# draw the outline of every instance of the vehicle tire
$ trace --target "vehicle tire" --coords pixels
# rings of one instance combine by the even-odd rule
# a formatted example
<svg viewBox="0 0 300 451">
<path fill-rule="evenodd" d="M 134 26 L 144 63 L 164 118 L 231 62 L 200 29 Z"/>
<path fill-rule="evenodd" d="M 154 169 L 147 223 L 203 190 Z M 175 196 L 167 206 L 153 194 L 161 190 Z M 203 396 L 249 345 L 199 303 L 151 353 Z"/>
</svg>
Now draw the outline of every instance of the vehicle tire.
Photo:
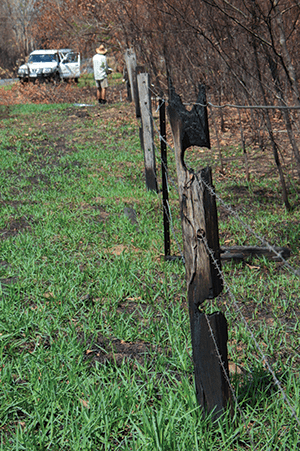
<svg viewBox="0 0 300 451">
<path fill-rule="evenodd" d="M 56 86 L 57 85 L 60 83 L 61 79 L 59 73 L 56 73 L 53 78 L 53 82 Z"/>
<path fill-rule="evenodd" d="M 74 81 L 77 85 L 79 81 L 79 79 L 77 78 L 75 78 Z"/>
</svg>

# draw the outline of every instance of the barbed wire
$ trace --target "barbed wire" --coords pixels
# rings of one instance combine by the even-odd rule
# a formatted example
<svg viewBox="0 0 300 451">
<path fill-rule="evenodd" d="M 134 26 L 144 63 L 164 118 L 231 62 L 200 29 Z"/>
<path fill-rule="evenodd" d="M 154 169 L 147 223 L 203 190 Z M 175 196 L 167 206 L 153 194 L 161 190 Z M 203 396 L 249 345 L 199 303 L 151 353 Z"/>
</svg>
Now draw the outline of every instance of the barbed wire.
<svg viewBox="0 0 300 451">
<path fill-rule="evenodd" d="M 229 108 L 242 109 L 256 109 L 279 110 L 300 110 L 300 105 L 248 105 L 232 104 L 228 103 L 221 105 L 214 104 L 208 101 L 205 104 L 189 102 L 183 102 L 182 101 L 183 105 L 191 106 L 195 105 L 205 107 L 210 106 L 214 108 L 221 109 Z M 154 94 L 157 100 L 164 100 L 162 96 L 158 92 L 154 90 L 155 87 L 152 83 L 151 88 L 149 85 L 149 91 Z"/>
<path fill-rule="evenodd" d="M 277 105 L 279 106 L 273 105 L 241 105 L 229 104 L 217 105 L 210 102 L 206 102 L 206 104 L 199 103 L 195 103 L 183 102 L 183 105 L 190 106 L 196 105 L 197 106 L 205 107 L 209 106 L 213 108 L 220 109 L 230 108 L 239 109 L 252 109 L 273 110 L 300 110 L 300 106 L 296 106 L 296 105 L 291 106 Z"/>
<path fill-rule="evenodd" d="M 203 179 L 203 182 L 206 187 L 211 193 L 220 203 L 225 209 L 229 212 L 258 240 L 268 248 L 268 250 L 275 254 L 284 264 L 292 273 L 298 277 L 300 276 L 300 272 L 292 267 L 282 255 L 282 254 L 277 251 L 274 246 L 271 245 L 266 239 L 266 238 L 261 236 L 254 231 L 253 228 L 244 221 L 237 212 L 232 209 L 232 207 L 226 204 L 221 197 L 216 194 L 210 185 L 208 185 Z M 174 154 L 175 152 L 174 148 L 170 146 L 161 134 L 157 126 L 150 109 L 146 108 L 151 116 L 154 127 L 159 135 L 159 139 L 163 141 L 172 151 Z M 193 168 L 186 168 L 190 171 L 194 173 Z M 198 105 L 204 106 L 206 105 L 199 104 Z"/>
<path fill-rule="evenodd" d="M 149 87 L 149 91 L 156 96 L 157 99 L 159 99 L 163 100 L 162 96 L 156 91 L 155 90 L 154 91 L 155 87 L 152 83 Z"/>
<path fill-rule="evenodd" d="M 296 411 L 289 401 L 287 396 L 280 383 L 266 356 L 262 350 L 252 331 L 237 302 L 229 286 L 226 281 L 224 274 L 217 261 L 215 257 L 212 248 L 211 250 L 204 235 L 202 233 L 201 238 L 211 258 L 214 265 L 218 272 L 220 277 L 235 308 L 237 313 L 239 314 L 243 322 L 246 329 L 250 335 L 262 359 L 262 363 L 266 366 L 269 372 L 272 376 L 275 384 L 278 388 L 284 400 L 288 406 L 293 416 L 297 422 L 300 428 L 300 420 L 297 415 Z"/>
<path fill-rule="evenodd" d="M 245 416 L 240 406 L 233 386 L 231 382 L 226 368 L 221 355 L 219 349 L 216 338 L 213 331 L 208 315 L 204 312 L 204 316 L 206 320 L 212 340 L 215 348 L 216 354 L 220 364 L 223 373 L 230 390 L 231 393 L 236 406 L 240 414 L 242 420 L 245 427 L 245 429 L 248 433 L 253 451 L 254 451 L 258 448 L 254 446 L 253 438 L 249 431 L 247 427 Z"/>
<path fill-rule="evenodd" d="M 202 179 L 201 180 L 204 185 L 209 191 L 220 203 L 223 207 L 235 217 L 253 236 L 268 248 L 268 250 L 275 254 L 293 274 L 299 277 L 299 271 L 292 267 L 282 255 L 282 254 L 277 251 L 275 247 L 270 244 L 266 239 L 254 231 L 252 227 L 245 222 L 236 211 L 232 209 L 232 207 L 225 203 L 221 197 L 217 195 L 213 188 Z M 198 182 L 199 184 L 199 179 Z M 197 178 L 197 174 L 196 175 Z"/>
<path fill-rule="evenodd" d="M 241 310 L 230 288 L 225 279 L 224 274 L 214 256 L 213 250 L 209 249 L 208 244 L 204 236 L 201 237 L 213 262 L 221 278 L 234 307 L 240 317 L 256 348 L 262 359 L 262 362 L 272 376 L 275 385 L 278 389 L 283 399 L 297 423 L 300 427 L 300 421 L 297 415 L 296 410 L 292 405 L 287 396 L 267 358 L 257 340 Z M 216 194 L 212 187 L 201 178 L 201 182 L 229 213 L 233 215 L 238 221 L 242 223 L 245 228 L 268 248 L 273 254 L 280 258 L 286 267 L 297 276 L 299 276 L 299 272 L 293 268 L 273 246 L 263 237 L 256 233 L 250 225 L 248 225 L 232 207 L 226 204 L 221 197 Z M 250 437 L 252 448 L 253 450 L 253 439 L 247 427 L 245 418 L 241 408 L 239 405 L 237 397 L 226 370 L 225 365 L 220 354 L 214 334 L 208 317 L 205 313 L 205 317 L 211 335 L 219 362 L 235 403 Z M 168 202 L 168 210 L 163 204 L 163 207 L 170 222 L 173 235 L 180 250 L 184 262 L 184 256 L 175 232 L 171 215 L 170 206 Z M 174 153 L 174 150 L 168 143 L 161 134 L 150 111 L 149 111 L 155 128 L 158 134 L 160 141 L 163 141 Z M 209 106 L 223 108 L 227 107 L 238 108 L 243 108 L 243 105 L 231 105 L 229 104 L 221 106 L 214 105 L 208 102 Z M 161 159 L 163 165 L 168 179 L 169 172 L 165 162 Z M 200 185 L 200 182 L 196 173 L 196 179 Z M 289 108 L 287 107 L 282 107 L 278 109 Z M 300 109 L 299 107 L 291 108 L 294 109 Z M 260 109 L 264 106 L 258 106 Z M 277 107 L 269 107 L 274 109 Z M 156 152 L 157 150 L 155 145 Z"/>
</svg>

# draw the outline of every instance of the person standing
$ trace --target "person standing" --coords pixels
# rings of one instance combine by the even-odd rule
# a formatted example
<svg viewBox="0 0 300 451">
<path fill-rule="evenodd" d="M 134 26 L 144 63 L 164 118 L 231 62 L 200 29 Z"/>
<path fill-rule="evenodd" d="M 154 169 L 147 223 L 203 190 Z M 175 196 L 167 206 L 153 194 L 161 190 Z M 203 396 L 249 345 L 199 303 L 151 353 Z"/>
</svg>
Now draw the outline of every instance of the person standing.
<svg viewBox="0 0 300 451">
<path fill-rule="evenodd" d="M 108 70 L 107 60 L 106 56 L 107 50 L 104 46 L 105 45 L 101 45 L 96 49 L 96 53 L 93 58 L 93 63 L 94 77 L 97 89 L 97 99 L 100 104 L 106 104 L 106 91 L 108 87 L 108 81 L 107 76 L 109 69 Z"/>
</svg>

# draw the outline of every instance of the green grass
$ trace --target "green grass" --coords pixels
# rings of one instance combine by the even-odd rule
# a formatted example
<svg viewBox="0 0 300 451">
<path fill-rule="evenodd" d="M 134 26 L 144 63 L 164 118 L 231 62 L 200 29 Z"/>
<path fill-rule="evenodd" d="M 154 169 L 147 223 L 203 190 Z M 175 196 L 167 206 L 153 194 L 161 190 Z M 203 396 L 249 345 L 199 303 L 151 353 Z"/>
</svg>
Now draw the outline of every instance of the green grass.
<svg viewBox="0 0 300 451">
<path fill-rule="evenodd" d="M 146 191 L 143 170 L 143 162 L 133 108 L 123 104 L 111 106 L 101 110 L 94 108 L 82 109 L 66 105 L 19 105 L 5 109 L 0 134 L 0 291 L 0 376 L 2 389 L 0 396 L 0 450 L 6 450 L 208 450 L 250 450 L 255 444 L 259 450 L 299 450 L 299 427 L 263 364 L 262 359 L 228 296 L 223 293 L 219 299 L 205 303 L 207 313 L 224 308 L 229 326 L 228 358 L 243 371 L 230 374 L 242 413 L 234 405 L 232 419 L 227 411 L 219 422 L 213 422 L 210 416 L 203 419 L 195 397 L 184 271 L 181 261 L 164 262 L 161 196 Z M 278 264 L 263 259 L 244 263 L 226 263 L 223 268 L 232 292 L 262 348 L 299 417 L 299 279 Z M 275 245 L 289 246 L 292 250 L 291 265 L 299 267 L 299 207 L 288 213 L 283 209 L 277 179 L 255 178 L 247 186 L 241 174 L 228 167 L 228 178 L 213 176 L 217 191 L 226 202 L 232 203 L 243 219 Z M 240 223 L 220 208 L 220 238 L 222 244 L 253 244 L 253 237 L 241 227 Z M 176 233 L 181 243 L 177 190 L 170 185 L 170 199 Z M 135 209 L 137 222 L 131 221 L 125 213 L 125 207 Z M 179 254 L 176 243 L 172 237 L 172 254 Z M 192 163 L 202 165 L 201 157 L 195 155 Z M 174 163 L 170 154 L 170 171 L 174 174 Z M 292 194 L 293 203 L 297 203 L 297 192 Z"/>
<path fill-rule="evenodd" d="M 78 87 L 86 87 L 84 86 L 94 87 L 95 85 L 94 77 L 93 73 L 89 74 L 82 74 L 79 79 L 78 83 Z M 117 72 L 112 72 L 114 73 L 108 74 L 108 77 L 109 85 L 112 86 L 119 84 L 122 78 L 122 74 Z"/>
<path fill-rule="evenodd" d="M 95 84 L 93 74 L 81 74 L 81 75 L 78 81 L 78 87 L 87 86 L 95 86 Z"/>
</svg>

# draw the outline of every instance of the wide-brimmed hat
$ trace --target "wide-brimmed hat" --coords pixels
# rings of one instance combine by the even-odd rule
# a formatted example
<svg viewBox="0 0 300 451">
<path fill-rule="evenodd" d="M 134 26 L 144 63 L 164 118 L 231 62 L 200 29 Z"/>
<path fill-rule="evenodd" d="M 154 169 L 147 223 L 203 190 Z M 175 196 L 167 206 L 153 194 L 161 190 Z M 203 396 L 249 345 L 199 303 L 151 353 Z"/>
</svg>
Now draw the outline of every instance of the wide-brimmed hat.
<svg viewBox="0 0 300 451">
<path fill-rule="evenodd" d="M 104 54 L 103 55 L 107 53 L 107 49 L 105 48 L 103 44 L 102 44 L 97 48 L 96 49 L 96 53 L 100 54 Z"/>
</svg>

